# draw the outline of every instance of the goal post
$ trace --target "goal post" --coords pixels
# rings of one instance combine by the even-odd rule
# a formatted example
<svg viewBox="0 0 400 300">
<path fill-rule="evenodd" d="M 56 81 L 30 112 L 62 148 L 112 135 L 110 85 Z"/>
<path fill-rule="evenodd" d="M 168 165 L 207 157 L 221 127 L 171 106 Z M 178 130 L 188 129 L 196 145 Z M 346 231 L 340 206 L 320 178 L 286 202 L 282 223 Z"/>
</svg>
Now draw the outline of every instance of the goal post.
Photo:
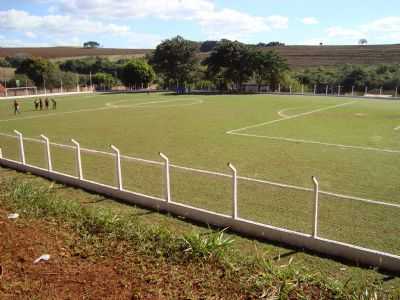
<svg viewBox="0 0 400 300">
<path fill-rule="evenodd" d="M 31 87 L 33 86 L 28 87 L 20 87 L 8 88 L 4 88 L 4 91 L 5 97 L 10 96 L 18 96 L 33 95 L 37 95 L 37 87 Z"/>
</svg>

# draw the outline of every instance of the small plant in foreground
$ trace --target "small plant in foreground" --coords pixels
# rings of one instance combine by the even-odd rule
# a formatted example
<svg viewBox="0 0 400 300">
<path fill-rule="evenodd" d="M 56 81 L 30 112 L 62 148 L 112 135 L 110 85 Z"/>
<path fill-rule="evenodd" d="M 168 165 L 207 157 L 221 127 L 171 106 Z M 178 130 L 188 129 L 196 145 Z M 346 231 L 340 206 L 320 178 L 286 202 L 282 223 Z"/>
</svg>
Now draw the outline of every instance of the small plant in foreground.
<svg viewBox="0 0 400 300">
<path fill-rule="evenodd" d="M 184 247 L 184 252 L 189 254 L 194 257 L 199 258 L 223 258 L 227 252 L 234 241 L 233 239 L 227 238 L 224 235 L 225 229 L 218 232 L 213 232 L 202 234 L 195 232 L 188 234 L 183 237 Z"/>
</svg>

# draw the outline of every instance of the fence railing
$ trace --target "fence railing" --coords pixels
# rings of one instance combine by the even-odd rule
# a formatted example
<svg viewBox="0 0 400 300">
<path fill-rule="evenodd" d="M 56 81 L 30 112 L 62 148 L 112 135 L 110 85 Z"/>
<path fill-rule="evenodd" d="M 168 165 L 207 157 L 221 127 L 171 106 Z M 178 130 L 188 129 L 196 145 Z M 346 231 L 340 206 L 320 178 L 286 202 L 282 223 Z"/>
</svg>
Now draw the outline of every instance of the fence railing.
<svg viewBox="0 0 400 300">
<path fill-rule="evenodd" d="M 116 146 L 110 145 L 111 152 L 95 150 L 81 147 L 80 143 L 72 138 L 71 145 L 53 143 L 47 136 L 41 135 L 39 139 L 24 137 L 22 133 L 15 130 L 15 135 L 0 133 L 0 164 L 5 166 L 43 176 L 68 184 L 81 187 L 148 207 L 160 209 L 188 217 L 212 225 L 229 227 L 233 230 L 252 236 L 276 241 L 326 254 L 340 257 L 394 271 L 400 271 L 400 241 L 398 237 L 400 230 L 400 204 L 335 193 L 321 190 L 319 180 L 312 176 L 312 187 L 305 187 L 241 176 L 233 164 L 228 164 L 229 173 L 216 172 L 172 164 L 167 156 L 159 152 L 161 162 L 123 155 Z M 349 213 L 360 214 L 369 221 L 362 223 Z M 388 226 L 388 230 L 378 231 Z"/>
<path fill-rule="evenodd" d="M 301 95 L 328 96 L 361 97 L 392 98 L 400 98 L 400 87 L 396 87 L 392 89 L 381 87 L 377 88 L 373 88 L 366 86 L 362 87 L 339 85 L 324 85 L 318 84 L 311 86 L 302 85 L 299 87 L 278 85 L 275 89 L 267 85 L 260 86 L 253 84 L 248 84 L 244 86 L 245 91 L 250 92 L 256 92 L 278 94 Z"/>
</svg>

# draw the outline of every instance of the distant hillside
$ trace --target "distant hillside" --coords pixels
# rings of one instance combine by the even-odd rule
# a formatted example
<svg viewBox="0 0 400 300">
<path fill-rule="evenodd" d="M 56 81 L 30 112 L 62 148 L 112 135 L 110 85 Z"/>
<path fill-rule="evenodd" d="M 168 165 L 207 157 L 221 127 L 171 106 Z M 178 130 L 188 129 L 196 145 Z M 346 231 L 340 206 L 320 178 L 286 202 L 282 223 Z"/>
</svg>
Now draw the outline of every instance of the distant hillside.
<svg viewBox="0 0 400 300">
<path fill-rule="evenodd" d="M 93 56 L 143 56 L 152 50 L 146 49 L 124 49 L 102 48 L 90 48 L 68 47 L 51 47 L 29 48 L 0 48 L 0 57 L 12 56 L 19 55 L 27 55 L 31 56 L 47 58 L 52 59 L 58 59 L 78 57 Z"/>
<path fill-rule="evenodd" d="M 370 64 L 393 63 L 400 63 L 400 44 L 398 45 L 382 45 L 360 46 L 291 46 L 265 47 L 266 50 L 275 50 L 288 60 L 289 64 L 292 68 L 297 68 L 340 65 L 348 63 L 355 64 Z M 55 59 L 90 56 L 128 57 L 129 56 L 140 57 L 151 51 L 151 49 L 122 49 L 100 48 L 92 49 L 69 47 L 52 47 L 48 48 L 0 48 L 0 57 L 11 56 L 22 54 Z M 207 56 L 205 52 L 200 56 Z"/>
<path fill-rule="evenodd" d="M 382 45 L 360 46 L 289 46 L 265 48 L 266 49 L 274 49 L 288 60 L 290 66 L 297 68 L 338 65 L 347 64 L 365 64 L 400 63 L 400 44 L 396 45 Z"/>
</svg>

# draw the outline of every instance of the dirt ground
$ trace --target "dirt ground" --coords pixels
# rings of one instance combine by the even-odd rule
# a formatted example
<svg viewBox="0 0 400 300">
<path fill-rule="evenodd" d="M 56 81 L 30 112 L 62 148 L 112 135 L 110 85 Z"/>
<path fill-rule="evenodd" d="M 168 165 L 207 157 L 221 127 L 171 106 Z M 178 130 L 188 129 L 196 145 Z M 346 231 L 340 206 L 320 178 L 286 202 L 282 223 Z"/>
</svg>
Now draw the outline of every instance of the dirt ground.
<svg viewBox="0 0 400 300">
<path fill-rule="evenodd" d="M 250 299 L 248 295 L 243 295 L 240 286 L 236 283 L 225 279 L 225 274 L 219 269 L 208 264 L 195 264 L 177 265 L 159 258 L 145 257 L 130 250 L 120 241 L 108 246 L 105 254 L 104 248 L 97 248 L 91 244 L 88 247 L 69 229 L 48 221 L 24 220 L 23 216 L 15 220 L 8 220 L 8 212 L 0 207 L 0 299 Z M 34 260 L 43 254 L 50 254 L 50 261 L 41 261 L 35 264 Z"/>
</svg>

